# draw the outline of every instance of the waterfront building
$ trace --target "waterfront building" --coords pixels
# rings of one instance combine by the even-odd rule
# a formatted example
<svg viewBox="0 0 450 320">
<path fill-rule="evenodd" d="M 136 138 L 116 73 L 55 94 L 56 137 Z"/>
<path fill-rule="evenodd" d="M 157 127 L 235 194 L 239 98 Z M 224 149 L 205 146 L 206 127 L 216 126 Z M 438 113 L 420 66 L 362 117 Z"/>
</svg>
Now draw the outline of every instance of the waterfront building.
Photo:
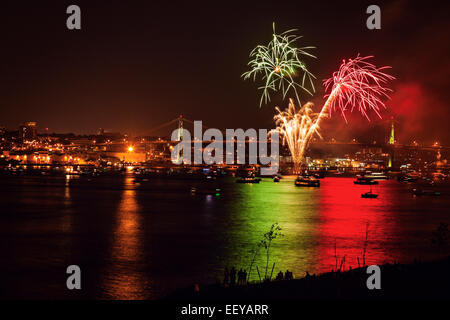
<svg viewBox="0 0 450 320">
<path fill-rule="evenodd" d="M 19 126 L 19 138 L 20 138 L 24 141 L 32 141 L 37 139 L 37 122 L 26 122 Z"/>
</svg>

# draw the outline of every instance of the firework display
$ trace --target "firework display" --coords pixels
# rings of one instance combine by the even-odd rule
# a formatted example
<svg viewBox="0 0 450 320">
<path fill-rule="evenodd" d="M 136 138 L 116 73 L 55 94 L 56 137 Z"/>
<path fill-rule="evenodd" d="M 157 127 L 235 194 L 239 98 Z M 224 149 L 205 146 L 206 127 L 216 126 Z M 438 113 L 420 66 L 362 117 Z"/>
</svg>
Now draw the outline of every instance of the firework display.
<svg viewBox="0 0 450 320">
<path fill-rule="evenodd" d="M 360 57 L 358 53 L 357 58 L 344 60 L 340 66 L 338 71 L 334 72 L 331 78 L 324 80 L 325 91 L 332 91 L 326 95 L 327 100 L 323 108 L 324 112 L 339 110 L 345 119 L 345 112 L 349 110 L 353 111 L 356 107 L 360 113 L 369 120 L 368 112 L 373 110 L 381 119 L 380 109 L 386 107 L 382 100 L 384 98 L 389 98 L 388 92 L 393 91 L 386 86 L 387 82 L 394 79 L 394 77 L 383 72 L 383 70 L 391 68 L 387 66 L 379 68 L 367 61 L 374 56 Z"/>
<path fill-rule="evenodd" d="M 291 90 L 300 104 L 299 90 L 311 95 L 315 92 L 313 81 L 315 77 L 307 68 L 306 63 L 300 58 L 305 57 L 316 58 L 307 51 L 314 48 L 310 46 L 298 48 L 293 44 L 302 37 L 294 35 L 295 29 L 286 31 L 280 34 L 276 34 L 275 27 L 273 23 L 273 39 L 265 46 L 260 44 L 252 50 L 250 54 L 249 70 L 241 76 L 245 79 L 252 78 L 255 82 L 259 77 L 263 84 L 259 89 L 263 91 L 260 101 L 260 108 L 264 102 L 266 103 L 270 101 L 270 93 L 279 91 L 282 92 L 284 99 L 287 95 Z M 295 80 L 299 77 L 299 81 Z"/>
<path fill-rule="evenodd" d="M 369 120 L 368 112 L 373 111 L 380 117 L 380 109 L 386 107 L 381 98 L 389 98 L 388 93 L 390 90 L 386 85 L 388 81 L 395 78 L 381 71 L 390 67 L 384 67 L 378 68 L 367 61 L 372 56 L 364 57 L 358 56 L 354 59 L 344 60 L 338 71 L 334 72 L 332 77 L 324 81 L 325 91 L 332 91 L 325 96 L 327 99 L 324 104 L 319 113 L 313 113 L 313 103 L 308 103 L 297 111 L 291 98 L 287 111 L 282 111 L 277 107 L 278 114 L 274 117 L 278 130 L 283 137 L 283 142 L 288 145 L 294 165 L 294 171 L 298 171 L 304 156 L 305 150 L 315 133 L 320 137 L 319 131 L 321 121 L 329 116 L 332 111 L 339 110 L 345 120 L 346 118 L 345 114 L 348 110 L 352 111 L 356 108 L 365 117 Z"/>
<path fill-rule="evenodd" d="M 298 173 L 304 154 L 305 150 L 312 135 L 311 132 L 316 133 L 320 138 L 319 128 L 316 124 L 318 119 L 318 114 L 313 112 L 313 105 L 310 101 L 297 110 L 294 103 L 293 99 L 290 99 L 289 105 L 287 109 L 283 111 L 276 107 L 278 114 L 273 117 L 277 126 L 276 130 L 283 138 L 283 144 L 287 144 L 291 154 L 294 165 L 294 172 Z"/>
<path fill-rule="evenodd" d="M 327 99 L 305 138 L 307 143 L 311 139 L 315 132 L 318 132 L 320 123 L 334 111 L 339 110 L 346 122 L 346 112 L 350 110 L 350 112 L 356 108 L 366 119 L 370 121 L 368 112 L 373 111 L 377 116 L 381 118 L 380 110 L 386 107 L 382 99 L 389 98 L 388 92 L 393 91 L 385 85 L 389 81 L 396 78 L 382 71 L 391 68 L 386 66 L 379 68 L 367 61 L 373 56 L 361 57 L 358 55 L 353 59 L 343 60 L 338 71 L 334 72 L 331 78 L 324 80 L 325 92 L 330 91 L 330 93 L 325 95 Z"/>
<path fill-rule="evenodd" d="M 381 119 L 380 110 L 386 107 L 382 98 L 389 98 L 388 94 L 391 90 L 385 85 L 395 78 L 384 71 L 388 66 L 379 68 L 368 61 L 374 56 L 361 57 L 359 54 L 353 59 L 344 60 L 337 71 L 333 73 L 332 77 L 323 81 L 326 94 L 326 100 L 319 113 L 313 113 L 313 103 L 308 103 L 296 110 L 294 101 L 290 98 L 289 107 L 284 111 L 276 108 L 278 113 L 274 118 L 279 132 L 283 137 L 283 142 L 287 144 L 290 150 L 295 168 L 299 167 L 303 158 L 306 148 L 314 133 L 319 135 L 319 128 L 321 121 L 338 110 L 346 121 L 346 112 L 356 109 L 370 122 L 369 112 L 374 112 Z M 250 52 L 250 70 L 241 75 L 246 79 L 252 78 L 255 82 L 259 75 L 265 84 L 258 89 L 263 90 L 260 101 L 260 107 L 265 103 L 269 102 L 271 92 L 281 91 L 284 99 L 292 89 L 298 104 L 301 105 L 298 88 L 311 96 L 315 90 L 313 80 L 315 76 L 307 69 L 305 63 L 299 58 L 303 56 L 316 57 L 306 51 L 314 47 L 296 48 L 293 43 L 302 37 L 292 34 L 296 29 L 289 30 L 278 35 L 275 31 L 275 24 L 273 24 L 273 37 L 267 46 L 259 45 Z M 301 80 L 298 82 L 294 79 L 302 73 Z"/>
</svg>

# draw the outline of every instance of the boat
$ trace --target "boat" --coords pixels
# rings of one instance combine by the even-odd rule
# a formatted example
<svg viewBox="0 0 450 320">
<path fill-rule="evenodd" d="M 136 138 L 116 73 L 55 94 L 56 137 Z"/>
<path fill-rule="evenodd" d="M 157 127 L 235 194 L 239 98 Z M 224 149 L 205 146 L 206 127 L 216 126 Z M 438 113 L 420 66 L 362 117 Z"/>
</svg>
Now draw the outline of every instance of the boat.
<svg viewBox="0 0 450 320">
<path fill-rule="evenodd" d="M 397 177 L 397 179 L 398 181 L 408 183 L 417 182 L 419 178 L 418 176 L 406 175 L 401 175 Z"/>
<path fill-rule="evenodd" d="M 317 172 L 319 173 L 314 173 L 313 176 L 317 179 L 323 179 L 325 176 L 326 175 L 322 172 Z"/>
<path fill-rule="evenodd" d="M 364 198 L 377 198 L 378 196 L 378 194 L 373 193 L 371 191 L 361 194 L 361 197 Z"/>
<path fill-rule="evenodd" d="M 371 191 L 361 194 L 361 198 L 377 198 L 378 196 L 378 194 L 372 192 L 372 189 L 369 190 Z"/>
<path fill-rule="evenodd" d="M 237 178 L 236 183 L 258 183 L 262 180 L 260 178 L 250 177 L 242 177 L 238 179 Z"/>
<path fill-rule="evenodd" d="M 438 191 L 431 190 L 413 189 L 412 191 L 414 195 L 418 196 L 425 195 L 434 196 L 438 196 L 442 194 Z"/>
<path fill-rule="evenodd" d="M 369 172 L 365 175 L 364 176 L 365 178 L 369 178 L 373 180 L 386 180 L 390 178 L 382 172 L 377 172 L 369 173 Z"/>
<path fill-rule="evenodd" d="M 295 186 L 304 187 L 320 187 L 320 180 L 317 179 L 311 176 L 306 177 L 304 176 L 298 176 L 295 181 Z"/>
<path fill-rule="evenodd" d="M 378 181 L 373 180 L 372 178 L 362 177 L 357 177 L 357 178 L 354 182 L 354 184 L 361 185 L 375 185 L 379 184 Z"/>
<path fill-rule="evenodd" d="M 249 171 L 243 172 L 241 170 L 241 174 L 238 175 L 238 180 L 237 178 L 236 183 L 258 183 L 262 180 L 261 179 L 256 177 L 254 172 L 247 172 Z"/>
<path fill-rule="evenodd" d="M 325 173 L 322 171 L 317 171 L 311 172 L 313 171 L 304 170 L 302 174 L 300 175 L 303 177 L 313 177 L 317 179 L 323 179 L 325 177 Z"/>
<path fill-rule="evenodd" d="M 219 188 L 201 188 L 191 187 L 190 191 L 192 195 L 197 195 L 195 194 L 204 195 L 214 195 L 219 196 L 221 193 L 221 189 Z"/>
</svg>

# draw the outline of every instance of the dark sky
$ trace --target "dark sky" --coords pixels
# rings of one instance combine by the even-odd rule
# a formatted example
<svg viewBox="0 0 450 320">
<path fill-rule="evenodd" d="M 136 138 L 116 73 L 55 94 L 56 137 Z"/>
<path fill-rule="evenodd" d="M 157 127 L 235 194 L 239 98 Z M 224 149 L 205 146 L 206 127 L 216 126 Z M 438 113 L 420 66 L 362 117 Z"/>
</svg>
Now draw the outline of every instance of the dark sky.
<svg viewBox="0 0 450 320">
<path fill-rule="evenodd" d="M 134 135 L 147 133 L 153 127 L 183 114 L 186 118 L 203 121 L 208 127 L 229 128 L 272 128 L 275 105 L 286 106 L 279 96 L 259 110 L 259 92 L 256 84 L 239 78 L 246 69 L 249 51 L 258 44 L 265 44 L 270 40 L 273 20 L 279 32 L 296 27 L 304 37 L 299 45 L 315 45 L 317 60 L 306 60 L 310 70 L 318 77 L 316 97 L 309 98 L 319 107 L 323 94 L 321 80 L 330 76 L 342 60 L 357 55 L 374 55 L 376 65 L 392 65 L 392 73 L 397 79 L 392 84 L 394 92 L 383 117 L 388 120 L 392 113 L 400 122 L 400 138 L 404 143 L 413 138 L 427 142 L 438 138 L 450 145 L 448 133 L 450 92 L 449 87 L 450 55 L 449 38 L 449 5 L 435 1 L 413 3 L 409 1 L 273 1 L 93 1 L 4 1 L 0 10 L 1 44 L 0 125 L 13 129 L 25 121 L 38 121 L 40 129 L 48 127 L 50 132 L 95 133 L 99 127 L 112 131 L 121 131 Z M 323 129 L 324 135 L 345 138 L 356 136 L 370 136 L 382 122 L 374 117 L 371 123 L 356 115 L 347 124 L 336 114 Z M 66 28 L 66 7 L 71 4 L 80 5 L 82 12 L 82 31 L 71 31 Z M 366 29 L 366 7 L 374 3 L 379 4 L 382 11 L 382 30 Z"/>
</svg>

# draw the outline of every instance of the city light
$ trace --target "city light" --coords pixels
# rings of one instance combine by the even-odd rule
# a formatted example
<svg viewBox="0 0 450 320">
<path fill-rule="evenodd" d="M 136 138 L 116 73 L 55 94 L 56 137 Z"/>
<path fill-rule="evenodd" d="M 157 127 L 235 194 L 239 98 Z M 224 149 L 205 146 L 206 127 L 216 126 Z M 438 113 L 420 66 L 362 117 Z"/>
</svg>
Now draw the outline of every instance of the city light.
<svg viewBox="0 0 450 320">
<path fill-rule="evenodd" d="M 45 4 L 41 1 L 7 1 L 2 29 L 2 104 L 0 124 L 0 275 L 0 299 L 20 301 L 47 300 L 150 300 L 165 318 L 283 319 L 290 315 L 306 316 L 308 306 L 315 315 L 326 309 L 336 317 L 349 314 L 365 317 L 347 306 L 347 301 L 368 301 L 377 312 L 382 301 L 450 300 L 450 139 L 448 135 L 450 86 L 448 2 L 381 1 L 352 3 L 348 1 L 248 1 L 215 3 L 142 1 L 138 3 L 79 1 Z M 152 305 L 145 312 L 153 317 Z"/>
</svg>

